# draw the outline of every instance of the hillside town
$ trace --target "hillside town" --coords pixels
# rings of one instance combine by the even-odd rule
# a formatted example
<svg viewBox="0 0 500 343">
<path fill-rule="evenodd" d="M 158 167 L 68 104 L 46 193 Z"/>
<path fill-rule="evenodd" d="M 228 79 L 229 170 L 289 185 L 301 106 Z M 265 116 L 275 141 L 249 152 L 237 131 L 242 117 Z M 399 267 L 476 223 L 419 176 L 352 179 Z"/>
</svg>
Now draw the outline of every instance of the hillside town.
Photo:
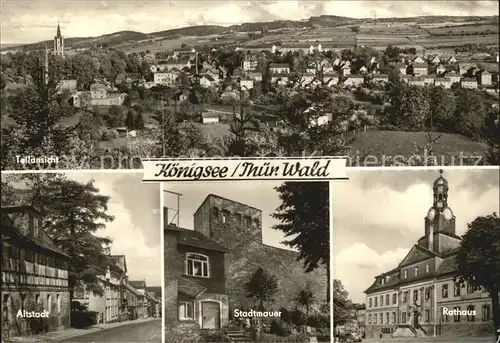
<svg viewBox="0 0 500 343">
<path fill-rule="evenodd" d="M 83 154 L 88 165 L 111 154 L 147 157 L 197 155 L 219 156 L 276 153 L 280 150 L 293 154 L 290 143 L 298 133 L 302 140 L 319 130 L 325 138 L 345 141 L 345 148 L 355 147 L 356 154 L 367 155 L 374 146 L 362 142 L 370 139 L 381 145 L 383 135 L 390 135 L 396 131 L 424 150 L 437 142 L 425 138 L 428 131 L 450 135 L 451 140 L 461 141 L 471 156 L 479 156 L 483 164 L 494 164 L 497 156 L 494 129 L 498 122 L 499 62 L 498 46 L 490 46 L 485 53 L 448 49 L 437 53 L 390 45 L 378 50 L 355 42 L 350 48 L 339 48 L 328 44 L 280 43 L 256 46 L 203 44 L 153 52 L 149 50 L 129 53 L 115 48 L 67 49 L 58 23 L 53 50 L 45 46 L 30 52 L 8 52 L 2 55 L 2 95 L 5 100 L 2 122 L 5 136 L 3 158 L 7 169 L 17 169 L 12 156 L 47 149 L 32 140 L 19 138 L 10 128 L 29 130 L 29 116 L 16 99 L 37 84 L 56 89 L 53 99 L 63 112 L 47 125 L 53 129 L 71 131 L 73 146 L 86 146 L 85 151 L 75 150 L 60 155 Z M 301 144 L 311 146 L 311 151 L 322 149 L 315 139 Z M 31 59 L 28 66 L 17 65 L 24 58 Z M 338 145 L 327 153 L 344 153 Z M 398 155 L 411 155 L 415 151 L 397 151 Z M 235 151 L 239 139 L 246 147 Z M 262 28 L 261 39 L 272 33 Z M 453 146 L 449 146 L 439 153 L 447 155 Z M 172 140 L 182 142 L 176 147 L 170 144 Z M 385 156 L 384 146 L 376 147 Z M 410 103 L 419 103 L 418 107 L 411 108 Z M 68 147 L 54 142 L 55 146 Z M 393 160 L 384 165 L 394 165 Z"/>
</svg>

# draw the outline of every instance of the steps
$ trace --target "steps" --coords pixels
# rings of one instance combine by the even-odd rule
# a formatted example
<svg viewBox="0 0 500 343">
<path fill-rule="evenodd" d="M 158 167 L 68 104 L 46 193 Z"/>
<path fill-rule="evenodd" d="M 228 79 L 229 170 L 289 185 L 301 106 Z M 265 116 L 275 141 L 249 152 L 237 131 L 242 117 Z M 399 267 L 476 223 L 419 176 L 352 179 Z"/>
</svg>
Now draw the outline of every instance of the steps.
<svg viewBox="0 0 500 343">
<path fill-rule="evenodd" d="M 244 329 L 236 328 L 226 328 L 226 333 L 231 342 L 250 342 L 251 338 L 248 333 L 243 330 Z"/>
</svg>

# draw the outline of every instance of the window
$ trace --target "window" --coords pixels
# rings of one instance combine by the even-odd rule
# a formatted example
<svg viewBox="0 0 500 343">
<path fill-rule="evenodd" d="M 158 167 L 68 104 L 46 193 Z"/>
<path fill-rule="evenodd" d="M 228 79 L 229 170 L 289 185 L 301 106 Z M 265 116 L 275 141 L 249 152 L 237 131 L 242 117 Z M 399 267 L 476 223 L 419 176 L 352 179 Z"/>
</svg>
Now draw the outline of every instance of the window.
<svg viewBox="0 0 500 343">
<path fill-rule="evenodd" d="M 403 294 L 403 303 L 406 303 L 407 301 L 407 291 L 404 291 Z"/>
<path fill-rule="evenodd" d="M 454 322 L 460 322 L 460 312 L 461 308 L 459 307 L 454 307 Z"/>
<path fill-rule="evenodd" d="M 2 311 L 2 319 L 5 321 L 9 321 L 10 315 L 10 297 L 7 293 L 6 295 L 3 295 L 3 299 L 2 306 L 3 306 Z"/>
<path fill-rule="evenodd" d="M 447 298 L 448 296 L 448 284 L 443 284 L 442 287 L 442 298 Z"/>
<path fill-rule="evenodd" d="M 208 257 L 204 255 L 192 253 L 186 253 L 186 275 L 198 277 L 202 277 L 209 278 L 209 270 Z"/>
<path fill-rule="evenodd" d="M 370 314 L 368 314 L 368 324 L 371 324 L 372 322 L 372 315 Z"/>
<path fill-rule="evenodd" d="M 378 299 L 376 296 L 374 299 L 374 307 L 377 307 L 378 305 Z"/>
<path fill-rule="evenodd" d="M 395 292 L 392 296 L 392 304 L 396 304 L 397 300 L 397 295 Z"/>
<path fill-rule="evenodd" d="M 39 218 L 35 216 L 33 218 L 33 232 L 35 236 L 38 236 L 39 226 Z"/>
<path fill-rule="evenodd" d="M 467 308 L 467 321 L 470 322 L 474 322 L 475 320 L 475 306 L 473 305 L 469 305 Z"/>
<path fill-rule="evenodd" d="M 402 312 L 402 318 L 401 323 L 405 324 L 406 322 L 406 312 Z"/>
<path fill-rule="evenodd" d="M 455 283 L 454 286 L 454 296 L 457 297 L 461 295 L 461 287 L 460 283 Z"/>
<path fill-rule="evenodd" d="M 429 322 L 430 320 L 430 311 L 431 310 L 427 309 L 425 311 L 425 316 L 424 318 L 425 322 Z"/>
<path fill-rule="evenodd" d="M 431 291 L 430 293 L 431 289 L 428 287 L 426 288 L 425 289 L 425 300 L 428 300 L 430 297 Z"/>
<path fill-rule="evenodd" d="M 229 213 L 230 215 L 229 211 L 225 210 L 222 210 L 222 222 L 225 223 L 226 223 L 229 217 Z"/>
<path fill-rule="evenodd" d="M 414 269 L 414 275 L 417 276 L 418 276 L 419 269 L 420 268 L 416 267 Z"/>
<path fill-rule="evenodd" d="M 447 313 L 446 315 L 443 311 L 443 309 L 442 307 L 440 313 L 442 313 L 442 321 L 444 322 L 448 322 L 449 318 Z"/>
<path fill-rule="evenodd" d="M 377 324 L 377 314 L 375 313 L 373 317 L 373 323 L 376 324 Z"/>
<path fill-rule="evenodd" d="M 404 279 L 407 279 L 408 274 L 406 269 L 405 271 L 404 269 L 403 275 Z"/>
<path fill-rule="evenodd" d="M 214 216 L 215 218 L 219 217 L 219 209 L 216 207 L 214 207 L 213 210 Z"/>
<path fill-rule="evenodd" d="M 430 271 L 430 264 L 426 264 L 425 271 L 427 273 L 431 272 Z"/>
<path fill-rule="evenodd" d="M 384 302 L 384 298 L 382 294 L 380 297 L 380 306 L 383 306 Z"/>
<path fill-rule="evenodd" d="M 193 320 L 194 318 L 193 303 L 191 302 L 181 302 L 179 308 L 179 319 L 188 320 Z"/>
<path fill-rule="evenodd" d="M 240 225 L 241 227 L 242 223 L 242 215 L 240 213 L 236 213 L 236 218 L 238 225 Z"/>
<path fill-rule="evenodd" d="M 380 324 L 383 324 L 383 313 L 381 313 L 379 314 Z"/>
<path fill-rule="evenodd" d="M 369 308 L 373 307 L 372 306 L 372 298 L 369 298 Z"/>
<path fill-rule="evenodd" d="M 482 306 L 482 320 L 485 321 L 489 321 L 490 319 L 490 305 L 488 304 L 486 304 Z"/>
<path fill-rule="evenodd" d="M 386 305 L 389 305 L 390 300 L 390 296 L 388 293 L 385 297 L 385 301 Z"/>
<path fill-rule="evenodd" d="M 246 216 L 244 217 L 245 221 L 245 226 L 250 227 L 251 227 L 252 220 L 250 216 Z"/>
<path fill-rule="evenodd" d="M 418 302 L 418 290 L 414 290 L 413 293 L 413 302 Z"/>
<path fill-rule="evenodd" d="M 395 324 L 396 322 L 396 312 L 392 312 L 392 323 Z"/>
<path fill-rule="evenodd" d="M 50 314 L 52 311 L 52 299 L 51 295 L 47 295 L 47 309 Z"/>
<path fill-rule="evenodd" d="M 389 312 L 386 312 L 386 324 L 389 324 L 390 323 L 389 318 Z"/>
<path fill-rule="evenodd" d="M 467 294 L 471 294 L 475 292 L 475 288 L 476 287 L 472 286 L 472 284 L 468 282 L 467 285 Z"/>
</svg>

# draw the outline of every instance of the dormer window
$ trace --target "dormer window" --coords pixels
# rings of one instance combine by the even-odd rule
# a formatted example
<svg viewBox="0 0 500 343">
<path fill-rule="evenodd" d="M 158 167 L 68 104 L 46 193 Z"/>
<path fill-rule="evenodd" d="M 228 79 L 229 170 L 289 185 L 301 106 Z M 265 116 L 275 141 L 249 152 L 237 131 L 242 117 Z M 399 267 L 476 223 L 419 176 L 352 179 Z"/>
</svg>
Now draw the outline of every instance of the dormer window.
<svg viewBox="0 0 500 343">
<path fill-rule="evenodd" d="M 403 273 L 403 278 L 406 279 L 407 279 L 408 275 L 408 274 L 407 270 L 404 270 Z"/>
<path fill-rule="evenodd" d="M 209 278 L 209 260 L 207 256 L 199 254 L 193 253 L 187 253 L 185 263 L 185 271 L 186 275 L 191 276 L 205 278 Z"/>
<path fill-rule="evenodd" d="M 417 268 L 416 266 L 414 269 L 414 275 L 417 276 L 418 276 L 419 270 L 418 266 Z"/>
<path fill-rule="evenodd" d="M 430 264 L 426 264 L 426 268 L 425 269 L 426 273 L 429 273 L 430 271 Z"/>
<path fill-rule="evenodd" d="M 251 227 L 251 224 L 252 220 L 250 216 L 245 216 L 245 224 L 247 227 Z"/>
</svg>

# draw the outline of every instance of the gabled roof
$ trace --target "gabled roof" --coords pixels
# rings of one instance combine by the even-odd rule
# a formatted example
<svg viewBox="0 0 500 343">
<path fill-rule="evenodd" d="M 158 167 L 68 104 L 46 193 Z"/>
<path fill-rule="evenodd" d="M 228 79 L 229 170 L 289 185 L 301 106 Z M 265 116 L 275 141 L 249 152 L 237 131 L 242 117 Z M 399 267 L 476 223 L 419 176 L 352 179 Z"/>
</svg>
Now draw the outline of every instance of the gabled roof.
<svg viewBox="0 0 500 343">
<path fill-rule="evenodd" d="M 217 251 L 224 252 L 228 252 L 230 251 L 218 243 L 205 236 L 201 233 L 197 231 L 176 227 L 170 226 L 165 229 L 177 232 L 179 236 L 178 237 L 178 244 L 204 249 Z"/>
<path fill-rule="evenodd" d="M 17 227 L 13 221 L 9 216 L 10 213 L 21 213 L 29 211 L 35 212 L 38 216 L 42 214 L 33 207 L 29 205 L 18 205 L 14 206 L 1 206 L 1 230 L 2 240 L 7 239 L 18 239 L 27 242 L 65 257 L 70 257 L 63 250 L 56 245 L 45 231 L 41 227 L 38 232 L 38 236 L 34 236 L 23 228 Z"/>
<path fill-rule="evenodd" d="M 437 254 L 421 246 L 422 245 L 415 244 L 410 250 L 406 256 L 403 259 L 398 266 L 400 268 L 407 266 L 426 259 L 428 258 L 437 256 Z"/>
</svg>

